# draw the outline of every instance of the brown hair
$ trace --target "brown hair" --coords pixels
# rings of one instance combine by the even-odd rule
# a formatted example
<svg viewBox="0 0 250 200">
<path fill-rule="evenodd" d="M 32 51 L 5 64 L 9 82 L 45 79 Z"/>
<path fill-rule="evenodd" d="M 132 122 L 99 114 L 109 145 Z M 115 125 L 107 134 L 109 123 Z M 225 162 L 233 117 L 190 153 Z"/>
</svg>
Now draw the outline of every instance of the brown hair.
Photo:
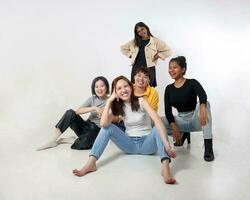
<svg viewBox="0 0 250 200">
<path fill-rule="evenodd" d="M 113 80 L 112 84 L 112 88 L 111 93 L 115 90 L 116 85 L 119 80 L 123 80 L 127 82 L 131 88 L 132 89 L 130 98 L 131 106 L 132 111 L 138 111 L 139 107 L 140 107 L 138 99 L 139 98 L 134 95 L 134 90 L 132 82 L 131 82 L 124 76 L 119 76 Z M 125 115 L 123 107 L 124 107 L 124 103 L 121 99 L 117 100 L 119 101 L 115 100 L 111 103 L 111 108 L 113 115 L 117 116 L 120 115 L 124 116 Z"/>
<path fill-rule="evenodd" d="M 153 36 L 150 31 L 149 27 L 144 23 L 143 22 L 139 22 L 135 25 L 134 30 L 134 42 L 136 46 L 141 47 L 141 43 L 142 39 L 137 32 L 137 29 L 140 27 L 144 27 L 147 31 L 148 36 L 152 36 L 153 38 Z"/>
</svg>

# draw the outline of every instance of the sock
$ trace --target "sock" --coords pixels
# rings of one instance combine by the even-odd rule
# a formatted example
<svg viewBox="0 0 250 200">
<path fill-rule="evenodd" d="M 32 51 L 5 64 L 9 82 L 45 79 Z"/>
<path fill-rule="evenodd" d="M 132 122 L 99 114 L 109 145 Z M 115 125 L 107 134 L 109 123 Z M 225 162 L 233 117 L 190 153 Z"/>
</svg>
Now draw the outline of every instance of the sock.
<svg viewBox="0 0 250 200">
<path fill-rule="evenodd" d="M 60 138 L 57 142 L 58 144 L 62 144 L 66 143 L 69 144 L 73 144 L 76 139 L 76 137 L 74 136 L 67 138 Z"/>
<path fill-rule="evenodd" d="M 57 127 L 55 130 L 55 131 L 50 139 L 51 140 L 49 140 L 44 144 L 40 146 L 37 150 L 37 151 L 44 150 L 50 148 L 56 147 L 58 144 L 56 140 L 59 138 L 62 133 L 61 132 Z"/>
</svg>

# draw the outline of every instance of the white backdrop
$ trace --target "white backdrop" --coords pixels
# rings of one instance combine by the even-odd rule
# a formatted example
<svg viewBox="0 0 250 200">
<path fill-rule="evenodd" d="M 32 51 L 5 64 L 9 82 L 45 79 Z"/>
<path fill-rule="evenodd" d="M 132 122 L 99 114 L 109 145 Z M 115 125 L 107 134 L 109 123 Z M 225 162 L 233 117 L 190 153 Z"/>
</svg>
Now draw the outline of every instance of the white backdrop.
<svg viewBox="0 0 250 200">
<path fill-rule="evenodd" d="M 198 79 L 204 87 L 211 102 L 215 137 L 228 143 L 237 142 L 237 138 L 246 136 L 249 131 L 250 106 L 249 99 L 250 83 L 249 76 L 250 72 L 249 65 L 250 60 L 248 48 L 250 43 L 250 28 L 249 24 L 250 14 L 250 1 L 236 0 L 206 0 L 172 1 L 168 0 L 138 1 L 127 0 L 123 1 L 114 0 L 98 1 L 50 0 L 36 1 L 32 0 L 14 1 L 0 0 L 0 103 L 0 134 L 11 135 L 11 139 L 16 139 L 20 145 L 29 137 L 37 137 L 38 143 L 43 138 L 47 138 L 51 129 L 66 109 L 71 108 L 77 108 L 90 94 L 90 85 L 93 78 L 100 75 L 106 76 L 110 81 L 119 74 L 130 76 L 129 60 L 120 53 L 120 45 L 133 38 L 133 27 L 139 21 L 143 21 L 149 26 L 153 35 L 165 41 L 173 51 L 173 55 L 186 55 L 188 66 L 187 77 Z M 166 72 L 169 59 L 158 62 L 157 69 L 158 89 L 160 96 L 160 114 L 163 114 L 163 96 L 165 86 L 172 81 Z M 228 132 L 228 137 L 220 138 L 220 132 Z"/>
</svg>

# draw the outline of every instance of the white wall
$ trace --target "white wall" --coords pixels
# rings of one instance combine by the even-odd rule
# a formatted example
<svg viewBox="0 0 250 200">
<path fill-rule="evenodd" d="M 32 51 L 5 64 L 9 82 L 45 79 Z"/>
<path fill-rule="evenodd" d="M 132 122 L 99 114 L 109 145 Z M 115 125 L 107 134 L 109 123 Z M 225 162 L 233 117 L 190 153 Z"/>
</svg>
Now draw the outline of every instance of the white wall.
<svg viewBox="0 0 250 200">
<path fill-rule="evenodd" d="M 67 108 L 77 108 L 90 94 L 90 87 L 91 81 L 95 76 L 102 75 L 106 76 L 110 81 L 119 74 L 130 75 L 129 60 L 120 53 L 119 46 L 132 38 L 134 25 L 139 21 L 143 21 L 150 27 L 153 34 L 165 41 L 173 49 L 174 55 L 185 55 L 188 63 L 187 77 L 198 79 L 206 90 L 211 103 L 214 120 L 214 134 L 220 140 L 220 132 L 228 132 L 228 138 L 221 138 L 227 142 L 231 142 L 248 132 L 248 123 L 250 107 L 249 98 L 250 85 L 249 74 L 250 61 L 248 49 L 250 42 L 250 28 L 249 24 L 250 14 L 250 5 L 247 1 L 213 0 L 201 1 L 197 0 L 183 1 L 158 0 L 150 1 L 120 1 L 114 0 L 98 1 L 94 0 L 90 1 L 51 0 L 41 1 L 27 0 L 19 1 L 9 0 L 11 1 L 0 0 L 0 103 L 0 134 L 13 134 L 13 138 L 19 135 L 18 139 L 22 141 L 26 136 L 39 137 L 43 132 L 47 138 L 48 132 Z M 163 97 L 165 85 L 171 82 L 167 72 L 167 66 L 169 59 L 159 62 L 157 69 L 158 88 L 160 96 L 160 113 L 163 114 Z"/>
</svg>

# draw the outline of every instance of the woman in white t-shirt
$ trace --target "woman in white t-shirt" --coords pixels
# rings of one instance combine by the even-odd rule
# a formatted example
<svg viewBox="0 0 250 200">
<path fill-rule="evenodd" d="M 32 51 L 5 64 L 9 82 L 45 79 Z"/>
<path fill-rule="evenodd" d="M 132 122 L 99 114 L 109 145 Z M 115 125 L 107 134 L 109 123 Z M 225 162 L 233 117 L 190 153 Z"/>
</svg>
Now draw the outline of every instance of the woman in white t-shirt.
<svg viewBox="0 0 250 200">
<path fill-rule="evenodd" d="M 96 161 L 100 158 L 110 139 L 123 151 L 128 154 L 137 154 L 150 155 L 155 153 L 158 151 L 161 159 L 162 167 L 162 175 L 166 184 L 173 184 L 177 181 L 171 176 L 169 165 L 171 156 L 173 159 L 176 155 L 174 151 L 173 152 L 167 138 L 166 131 L 162 122 L 158 115 L 151 107 L 144 98 L 139 98 L 134 95 L 133 85 L 125 76 L 119 76 L 112 82 L 112 96 L 108 99 L 103 111 L 100 123 L 102 127 L 96 139 L 87 162 L 81 170 L 74 169 L 73 172 L 76 176 L 83 176 L 86 174 L 97 170 L 96 165 Z M 124 132 L 119 128 L 111 123 L 113 118 L 118 116 L 122 116 L 126 128 L 126 132 Z M 155 126 L 154 129 L 151 124 L 151 118 L 154 122 Z"/>
</svg>

